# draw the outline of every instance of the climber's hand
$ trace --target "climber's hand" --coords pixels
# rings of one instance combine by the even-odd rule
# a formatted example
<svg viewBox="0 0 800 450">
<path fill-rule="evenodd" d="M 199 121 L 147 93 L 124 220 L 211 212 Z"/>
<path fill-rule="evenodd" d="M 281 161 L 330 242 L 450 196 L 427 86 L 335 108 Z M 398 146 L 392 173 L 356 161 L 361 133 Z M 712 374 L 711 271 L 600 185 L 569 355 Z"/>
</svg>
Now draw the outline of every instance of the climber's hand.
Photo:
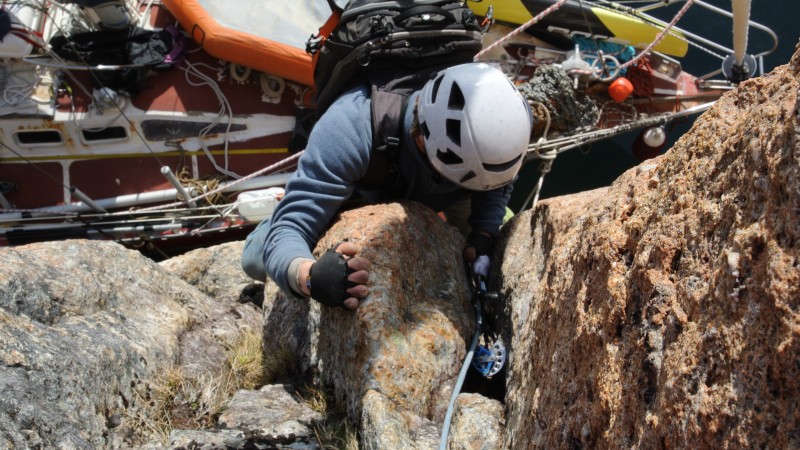
<svg viewBox="0 0 800 450">
<path fill-rule="evenodd" d="M 463 253 L 463 257 L 464 261 L 470 264 L 473 270 L 473 274 L 488 277 L 490 265 L 490 258 L 494 244 L 492 237 L 485 233 L 473 232 L 468 236 L 467 245 Z"/>
<path fill-rule="evenodd" d="M 359 250 L 358 246 L 350 242 L 344 242 L 329 250 L 312 265 L 309 271 L 308 292 L 312 298 L 327 306 L 342 306 L 347 309 L 354 310 L 359 306 L 359 301 L 369 294 L 367 286 L 369 279 L 370 262 L 365 258 L 356 256 Z"/>
</svg>

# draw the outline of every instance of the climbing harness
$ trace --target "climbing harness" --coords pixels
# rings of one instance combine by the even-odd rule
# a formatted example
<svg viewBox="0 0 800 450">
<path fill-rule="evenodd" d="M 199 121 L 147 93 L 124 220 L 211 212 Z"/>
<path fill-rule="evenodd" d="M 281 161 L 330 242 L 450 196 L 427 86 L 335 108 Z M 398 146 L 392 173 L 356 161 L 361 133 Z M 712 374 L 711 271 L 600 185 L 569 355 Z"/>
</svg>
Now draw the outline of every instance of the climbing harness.
<svg viewBox="0 0 800 450">
<path fill-rule="evenodd" d="M 470 366 L 476 369 L 484 376 L 488 378 L 498 373 L 504 365 L 506 357 L 506 350 L 501 341 L 485 325 L 483 312 L 484 302 L 488 300 L 494 301 L 499 298 L 498 293 L 487 291 L 485 277 L 481 275 L 472 275 L 471 280 L 471 288 L 476 317 L 476 326 L 470 346 L 465 357 L 450 399 L 443 426 L 440 443 L 439 450 L 446 450 L 448 437 L 456 399 L 460 392 Z M 493 338 L 493 343 L 486 346 L 479 344 L 483 336 L 485 342 Z M 467 267 L 468 273 L 473 273 L 471 268 Z"/>
</svg>

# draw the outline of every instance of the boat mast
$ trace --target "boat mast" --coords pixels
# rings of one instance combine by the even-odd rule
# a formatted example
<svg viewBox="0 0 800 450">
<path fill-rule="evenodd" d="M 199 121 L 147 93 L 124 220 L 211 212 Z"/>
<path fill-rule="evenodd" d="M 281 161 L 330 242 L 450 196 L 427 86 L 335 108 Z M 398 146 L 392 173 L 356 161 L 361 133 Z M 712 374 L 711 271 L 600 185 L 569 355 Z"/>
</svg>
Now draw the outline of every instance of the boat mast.
<svg viewBox="0 0 800 450">
<path fill-rule="evenodd" d="M 733 26 L 733 41 L 734 53 L 728 57 L 723 61 L 723 73 L 732 83 L 738 83 L 747 79 L 755 75 L 757 64 L 755 58 L 751 55 L 746 55 L 751 0 L 732 0 Z"/>
</svg>

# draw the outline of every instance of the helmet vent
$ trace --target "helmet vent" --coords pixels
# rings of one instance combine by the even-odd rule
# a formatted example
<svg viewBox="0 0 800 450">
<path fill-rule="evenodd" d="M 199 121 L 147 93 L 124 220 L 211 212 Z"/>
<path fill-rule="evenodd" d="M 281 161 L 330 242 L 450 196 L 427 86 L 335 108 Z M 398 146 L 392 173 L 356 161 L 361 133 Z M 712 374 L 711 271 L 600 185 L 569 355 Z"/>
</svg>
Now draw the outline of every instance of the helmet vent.
<svg viewBox="0 0 800 450">
<path fill-rule="evenodd" d="M 445 153 L 440 150 L 437 151 L 437 157 L 443 164 L 448 165 L 454 165 L 463 163 L 463 159 L 454 152 L 452 150 L 448 149 Z"/>
<path fill-rule="evenodd" d="M 519 160 L 522 156 L 521 154 L 515 158 L 505 163 L 497 164 L 488 164 L 484 163 L 483 166 L 487 171 L 499 173 L 499 172 L 503 172 L 511 168 L 516 165 Z"/>
<path fill-rule="evenodd" d="M 464 94 L 456 83 L 453 83 L 451 88 L 449 97 L 448 102 L 448 109 L 455 110 L 463 110 L 465 105 L 465 101 Z"/>
<path fill-rule="evenodd" d="M 430 131 L 428 127 L 426 122 L 422 122 L 420 125 L 420 129 L 423 135 L 426 140 L 429 139 L 430 135 Z"/>
<path fill-rule="evenodd" d="M 476 177 L 476 175 L 474 171 L 470 171 L 467 173 L 461 178 L 460 183 L 462 183 L 462 184 Z"/>
<path fill-rule="evenodd" d="M 461 121 L 457 119 L 446 119 L 446 132 L 448 137 L 457 147 L 461 147 Z"/>
<path fill-rule="evenodd" d="M 443 75 L 439 75 L 434 81 L 431 92 L 431 97 L 430 102 L 432 103 L 436 103 L 436 101 L 441 83 L 443 79 Z"/>
</svg>

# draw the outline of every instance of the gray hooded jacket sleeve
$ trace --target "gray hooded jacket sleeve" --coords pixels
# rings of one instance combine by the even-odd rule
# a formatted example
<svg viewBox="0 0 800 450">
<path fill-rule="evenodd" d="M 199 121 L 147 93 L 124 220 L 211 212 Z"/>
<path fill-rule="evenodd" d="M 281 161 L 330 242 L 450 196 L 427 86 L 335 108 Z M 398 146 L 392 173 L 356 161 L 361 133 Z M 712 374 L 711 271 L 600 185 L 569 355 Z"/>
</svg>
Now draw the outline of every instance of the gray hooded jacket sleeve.
<svg viewBox="0 0 800 450">
<path fill-rule="evenodd" d="M 287 184 L 285 197 L 280 201 L 272 219 L 263 251 L 266 271 L 279 287 L 288 291 L 287 269 L 294 258 L 312 258 L 311 250 L 343 203 L 352 195 L 356 181 L 365 175 L 368 166 L 370 147 L 372 137 L 369 101 L 364 88 L 347 92 L 337 100 L 319 120 L 310 136 L 304 153 L 299 160 L 298 168 Z"/>
</svg>

